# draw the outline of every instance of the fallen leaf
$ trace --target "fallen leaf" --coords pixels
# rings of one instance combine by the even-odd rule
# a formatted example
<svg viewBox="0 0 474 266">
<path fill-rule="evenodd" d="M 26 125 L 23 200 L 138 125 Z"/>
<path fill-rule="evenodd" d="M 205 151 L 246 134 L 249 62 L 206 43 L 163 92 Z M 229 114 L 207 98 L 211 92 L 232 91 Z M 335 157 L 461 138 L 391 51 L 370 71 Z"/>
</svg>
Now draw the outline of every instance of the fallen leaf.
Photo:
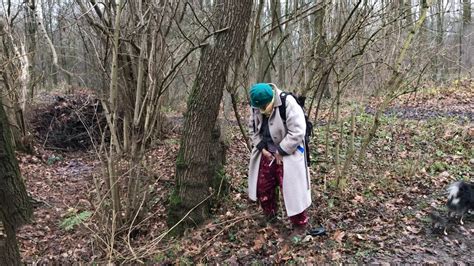
<svg viewBox="0 0 474 266">
<path fill-rule="evenodd" d="M 353 203 L 364 203 L 364 197 L 359 195 L 357 195 L 354 197 L 355 198 L 350 201 Z"/>
<path fill-rule="evenodd" d="M 257 239 L 254 240 L 254 244 L 252 248 L 254 250 L 260 250 L 263 246 L 265 242 L 265 238 L 264 235 L 260 234 L 259 234 L 257 238 Z"/>
<path fill-rule="evenodd" d="M 339 243 L 342 243 L 342 241 L 344 237 L 346 234 L 345 232 L 338 230 L 334 233 L 333 238 L 334 240 Z"/>
<path fill-rule="evenodd" d="M 410 232 L 415 233 L 413 234 L 418 234 L 421 230 L 421 229 L 410 226 L 407 226 L 406 229 L 407 230 Z"/>
<path fill-rule="evenodd" d="M 330 253 L 331 260 L 336 261 L 336 260 L 340 260 L 341 258 L 341 254 L 339 252 L 335 251 L 331 252 L 333 253 Z"/>
<path fill-rule="evenodd" d="M 277 261 L 286 261 L 291 259 L 292 258 L 292 254 L 290 253 L 288 253 L 289 248 L 288 244 L 284 244 L 282 248 L 278 251 L 277 256 Z"/>
</svg>

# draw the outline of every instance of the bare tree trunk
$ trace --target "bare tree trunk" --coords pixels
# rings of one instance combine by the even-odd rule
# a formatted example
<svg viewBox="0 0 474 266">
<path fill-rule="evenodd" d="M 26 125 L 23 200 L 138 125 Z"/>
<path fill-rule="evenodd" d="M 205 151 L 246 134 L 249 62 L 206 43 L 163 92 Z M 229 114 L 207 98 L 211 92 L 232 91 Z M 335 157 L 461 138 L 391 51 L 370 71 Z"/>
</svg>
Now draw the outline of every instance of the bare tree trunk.
<svg viewBox="0 0 474 266">
<path fill-rule="evenodd" d="M 437 30 L 436 38 L 437 49 L 442 49 L 443 41 L 444 30 L 443 23 L 443 18 L 444 14 L 443 9 L 443 0 L 437 0 L 437 4 L 436 6 L 437 10 L 436 17 L 436 32 Z M 434 80 L 439 81 L 443 80 L 444 71 L 443 68 L 441 61 L 442 56 L 438 53 L 434 58 L 433 66 L 434 66 L 433 72 Z"/>
<path fill-rule="evenodd" d="M 133 108 L 132 128 L 131 145 L 131 169 L 132 169 L 128 187 L 128 198 L 129 202 L 127 207 L 126 214 L 127 219 L 130 219 L 138 209 L 137 193 L 142 181 L 140 177 L 141 166 L 140 165 L 142 156 L 141 152 L 144 150 L 139 147 L 145 147 L 139 143 L 143 140 L 140 114 L 143 102 L 143 91 L 145 90 L 146 70 L 146 66 L 145 61 L 148 48 L 148 32 L 142 32 L 142 36 L 140 42 L 140 52 L 137 65 L 138 70 L 137 71 L 135 98 L 135 104 Z M 140 10 L 140 14 L 142 14 L 143 10 Z"/>
<path fill-rule="evenodd" d="M 278 75 L 278 82 L 279 86 L 284 88 L 286 83 L 285 70 L 286 72 L 285 63 L 285 58 L 283 58 L 283 49 L 280 49 L 279 45 L 282 40 L 284 34 L 283 31 L 283 27 L 280 23 L 281 13 L 281 5 L 280 1 L 271 1 L 270 6 L 272 21 L 272 28 L 277 27 L 278 29 L 271 32 L 272 50 L 278 49 L 276 52 L 276 60 L 272 60 L 275 62 Z"/>
<path fill-rule="evenodd" d="M 68 42 L 69 44 L 69 39 L 68 37 L 63 35 L 63 30 L 62 30 L 64 26 L 63 18 L 61 18 L 56 21 L 59 29 L 58 34 L 58 43 L 59 47 L 58 52 L 58 64 L 60 64 L 62 70 L 63 69 L 67 69 L 68 63 L 68 61 L 66 55 L 66 47 L 69 47 Z M 64 76 L 62 77 L 65 77 L 65 84 L 67 88 L 66 92 L 68 93 L 72 93 L 72 77 L 71 73 L 63 71 Z M 62 81 L 63 83 L 64 85 L 64 81 Z"/>
<path fill-rule="evenodd" d="M 470 42 L 472 33 L 471 30 L 471 24 L 472 20 L 471 11 L 471 0 L 463 0 L 463 11 L 462 13 L 463 19 L 461 35 L 461 38 L 465 39 L 463 43 L 466 43 L 465 47 L 462 47 L 462 43 L 460 49 L 465 50 L 467 55 L 467 56 L 464 57 L 462 51 L 460 55 L 461 59 L 461 66 L 462 65 L 469 71 L 471 70 L 472 64 L 472 55 L 471 55 L 469 50 L 472 48 L 469 46 L 473 44 Z M 465 62 L 462 62 L 463 58 Z"/>
<path fill-rule="evenodd" d="M 21 178 L 18 165 L 11 143 L 10 129 L 8 125 L 8 121 L 4 109 L 0 105 L 0 230 L 3 226 L 4 231 L 2 235 L 6 235 L 6 237 L 0 236 L 0 265 L 20 265 L 20 257 L 15 232 L 18 228 L 30 219 L 32 212 L 25 186 Z"/>
<path fill-rule="evenodd" d="M 209 216 L 209 204 L 206 200 L 215 193 L 209 192 L 209 187 L 215 187 L 216 195 L 219 188 L 211 185 L 217 180 L 223 180 L 222 173 L 216 173 L 216 169 L 221 171 L 223 162 L 223 148 L 219 142 L 219 132 L 216 128 L 216 122 L 230 64 L 234 63 L 239 64 L 243 55 L 251 13 L 252 1 L 248 0 L 236 1 L 224 0 L 217 2 L 215 6 L 217 17 L 216 21 L 220 21 L 220 27 L 223 31 L 212 37 L 216 40 L 202 48 L 200 65 L 194 85 L 188 100 L 188 109 L 185 115 L 183 134 L 176 164 L 176 187 L 171 197 L 168 213 L 168 224 L 173 225 L 179 222 L 190 211 L 190 215 L 177 228 L 176 233 L 182 233 L 185 227 L 199 224 Z"/>
<path fill-rule="evenodd" d="M 120 30 L 121 12 L 123 8 L 121 0 L 116 0 L 116 12 L 115 16 L 112 55 L 111 76 L 109 94 L 110 111 L 109 114 L 109 127 L 113 138 L 110 145 L 108 161 L 109 167 L 109 178 L 110 180 L 113 209 L 115 213 L 120 213 L 121 205 L 120 207 L 119 187 L 117 183 L 115 166 L 116 164 L 117 155 L 120 151 L 119 141 L 117 135 L 118 123 L 118 104 L 117 100 L 118 90 L 118 59 Z"/>
<path fill-rule="evenodd" d="M 26 134 L 26 128 L 23 114 L 26 106 L 28 87 L 30 83 L 29 67 L 29 63 L 25 45 L 19 40 L 15 40 L 12 27 L 13 21 L 11 16 L 7 15 L 5 23 L 2 24 L 3 38 L 3 51 L 6 55 L 7 63 L 5 67 L 6 71 L 2 73 L 6 90 L 5 96 L 0 101 L 6 109 L 8 120 L 12 126 L 11 129 L 13 134 L 12 145 L 19 150 L 28 151 L 27 147 L 23 144 L 23 138 Z M 11 51 L 7 48 L 11 46 Z"/>
<path fill-rule="evenodd" d="M 326 15 L 326 9 L 325 5 L 327 0 L 322 0 L 323 7 L 314 14 L 313 27 L 314 37 L 312 38 L 313 42 L 311 54 L 312 59 L 310 64 L 311 66 L 309 70 L 309 78 L 305 84 L 303 89 L 302 94 L 306 96 L 315 86 L 314 85 L 318 77 L 324 81 L 319 83 L 321 85 L 316 88 L 320 93 L 324 95 L 329 93 L 327 89 L 329 74 L 330 76 L 330 71 L 325 71 L 327 68 L 326 64 L 327 49 L 326 36 L 324 26 L 324 22 Z M 328 94 L 328 99 L 330 96 Z"/>
<path fill-rule="evenodd" d="M 471 22 L 471 1 L 469 0 L 463 0 L 463 23 L 466 24 L 470 24 Z"/>
<path fill-rule="evenodd" d="M 261 18 L 265 3 L 265 1 L 263 0 L 259 0 L 258 4 L 257 5 L 255 18 L 254 23 L 251 34 L 252 35 L 250 43 L 249 60 L 254 60 L 254 65 L 257 72 L 257 73 L 256 77 L 257 81 L 261 79 L 260 75 L 258 72 L 261 67 L 260 54 L 260 46 L 261 40 L 260 36 L 261 32 Z"/>
<path fill-rule="evenodd" d="M 35 94 L 36 74 L 35 64 L 36 50 L 36 36 L 37 28 L 34 13 L 36 6 L 36 0 L 28 0 L 28 5 L 26 9 L 27 18 L 26 23 L 26 48 L 29 65 L 28 66 L 28 70 L 30 78 L 29 79 L 28 86 L 29 100 L 32 100 Z"/>
<path fill-rule="evenodd" d="M 261 37 L 257 37 L 257 58 L 258 58 L 257 62 L 258 66 L 257 73 L 257 82 L 272 82 L 271 69 L 272 65 L 271 58 L 272 49 L 271 44 L 271 39 L 266 38 L 262 39 Z M 263 9 L 265 9 L 265 5 L 262 5 Z M 256 23 L 261 23 L 261 21 L 256 21 Z"/>
<path fill-rule="evenodd" d="M 411 26 L 413 23 L 412 4 L 412 0 L 400 0 L 400 8 L 401 8 L 403 13 L 402 16 L 406 20 L 407 26 Z"/>
<path fill-rule="evenodd" d="M 6 220 L 2 212 L 0 210 L 0 263 L 3 265 L 21 265 L 21 260 L 16 237 L 16 232 L 11 224 L 5 222 Z"/>
<path fill-rule="evenodd" d="M 258 41 L 258 59 L 257 82 L 272 82 L 271 73 L 270 71 L 271 67 L 270 54 L 271 52 L 269 46 L 270 45 L 268 40 L 263 40 L 265 41 Z"/>
<path fill-rule="evenodd" d="M 52 0 L 47 0 L 47 4 L 43 3 L 41 12 L 43 14 L 47 11 L 48 16 L 48 18 L 43 20 L 48 22 L 47 23 L 44 27 L 45 32 L 47 32 L 46 36 L 51 36 L 50 40 L 52 45 L 54 44 L 53 23 L 53 14 L 52 9 L 53 11 L 54 1 Z M 51 53 L 51 60 L 50 69 L 49 71 L 52 78 L 52 84 L 54 87 L 58 85 L 58 71 L 57 64 L 54 63 L 55 61 L 54 53 Z M 35 12 L 35 14 L 39 14 L 36 11 Z M 38 20 L 38 17 L 36 17 L 36 20 Z M 46 7 L 48 9 L 46 10 L 45 9 Z"/>
</svg>

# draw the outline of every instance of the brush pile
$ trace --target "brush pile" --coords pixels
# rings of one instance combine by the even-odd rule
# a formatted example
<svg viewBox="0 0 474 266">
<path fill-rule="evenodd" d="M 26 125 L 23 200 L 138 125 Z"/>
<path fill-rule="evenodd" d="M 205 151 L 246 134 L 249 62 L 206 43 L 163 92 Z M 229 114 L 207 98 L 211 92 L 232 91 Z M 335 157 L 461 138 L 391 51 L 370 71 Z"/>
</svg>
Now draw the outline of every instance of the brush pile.
<svg viewBox="0 0 474 266">
<path fill-rule="evenodd" d="M 31 119 L 30 124 L 36 138 L 42 143 L 45 148 L 70 151 L 85 150 L 89 149 L 93 143 L 99 143 L 103 134 L 105 136 L 105 140 L 109 140 L 109 133 L 105 132 L 107 123 L 102 105 L 98 99 L 83 95 L 75 95 L 73 96 L 56 96 L 55 100 L 52 104 L 39 108 L 34 111 L 35 115 Z"/>
</svg>

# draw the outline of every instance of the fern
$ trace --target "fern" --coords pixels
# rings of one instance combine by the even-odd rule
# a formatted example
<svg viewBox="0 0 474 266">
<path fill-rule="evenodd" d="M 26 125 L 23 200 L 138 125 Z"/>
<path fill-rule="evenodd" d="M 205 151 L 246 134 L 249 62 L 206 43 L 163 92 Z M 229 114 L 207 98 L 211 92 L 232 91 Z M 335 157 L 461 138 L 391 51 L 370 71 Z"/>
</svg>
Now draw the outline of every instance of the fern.
<svg viewBox="0 0 474 266">
<path fill-rule="evenodd" d="M 91 217 L 92 213 L 93 212 L 88 211 L 84 211 L 76 215 L 71 216 L 65 219 L 60 223 L 60 227 L 65 230 L 67 231 L 71 230 L 76 226 L 82 223 Z"/>
</svg>

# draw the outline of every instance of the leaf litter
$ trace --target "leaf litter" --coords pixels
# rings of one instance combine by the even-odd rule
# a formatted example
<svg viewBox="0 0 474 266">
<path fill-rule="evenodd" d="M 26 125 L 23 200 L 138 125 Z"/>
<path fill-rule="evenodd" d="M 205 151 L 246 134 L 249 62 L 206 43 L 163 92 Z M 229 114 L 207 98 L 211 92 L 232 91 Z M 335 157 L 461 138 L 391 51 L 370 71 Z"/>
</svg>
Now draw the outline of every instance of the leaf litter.
<svg viewBox="0 0 474 266">
<path fill-rule="evenodd" d="M 312 226 L 323 225 L 329 233 L 325 236 L 308 237 L 296 242 L 287 240 L 291 227 L 281 207 L 277 224 L 261 225 L 263 217 L 257 204 L 249 201 L 246 194 L 248 153 L 238 129 L 233 129 L 230 138 L 231 143 L 227 158 L 226 173 L 231 177 L 231 193 L 214 212 L 214 217 L 201 226 L 191 230 L 181 239 L 166 239 L 153 257 L 148 258 L 149 263 L 213 263 L 240 264 L 263 263 L 321 263 L 328 262 L 351 263 L 452 263 L 457 262 L 472 263 L 474 220 L 471 215 L 463 226 L 458 224 L 451 227 L 448 236 L 434 234 L 426 217 L 433 208 L 443 210 L 446 186 L 455 179 L 472 179 L 474 127 L 471 114 L 474 101 L 472 85 L 464 90 L 449 90 L 404 97 L 389 107 L 400 112 L 386 112 L 386 119 L 368 151 L 368 162 L 364 165 L 351 168 L 348 185 L 342 192 L 330 186 L 335 177 L 330 153 L 324 145 L 312 144 L 318 159 L 328 155 L 328 163 L 317 163 L 311 168 L 313 203 L 309 210 Z M 85 226 L 77 226 L 70 230 L 64 230 L 60 225 L 71 211 L 78 213 L 94 210 L 90 202 L 94 188 L 91 175 L 97 174 L 99 163 L 91 152 L 57 153 L 52 151 L 37 149 L 35 155 L 18 154 L 20 165 L 29 193 L 38 203 L 32 223 L 23 227 L 18 234 L 22 256 L 25 263 L 61 263 L 104 261 L 105 254 L 94 246 L 90 233 Z M 153 188 L 154 192 L 153 206 L 147 214 L 151 217 L 142 226 L 142 233 L 131 243 L 136 246 L 143 245 L 166 230 L 166 206 L 167 196 L 174 183 L 173 179 L 179 134 L 170 134 L 166 140 L 157 144 L 147 155 L 147 170 L 154 178 Z M 438 115 L 423 114 L 427 109 Z M 363 134 L 363 128 L 358 128 L 358 134 Z M 52 163 L 48 158 L 59 158 Z M 337 133 L 330 138 L 339 138 Z M 86 224 L 94 221 L 84 220 Z"/>
</svg>

